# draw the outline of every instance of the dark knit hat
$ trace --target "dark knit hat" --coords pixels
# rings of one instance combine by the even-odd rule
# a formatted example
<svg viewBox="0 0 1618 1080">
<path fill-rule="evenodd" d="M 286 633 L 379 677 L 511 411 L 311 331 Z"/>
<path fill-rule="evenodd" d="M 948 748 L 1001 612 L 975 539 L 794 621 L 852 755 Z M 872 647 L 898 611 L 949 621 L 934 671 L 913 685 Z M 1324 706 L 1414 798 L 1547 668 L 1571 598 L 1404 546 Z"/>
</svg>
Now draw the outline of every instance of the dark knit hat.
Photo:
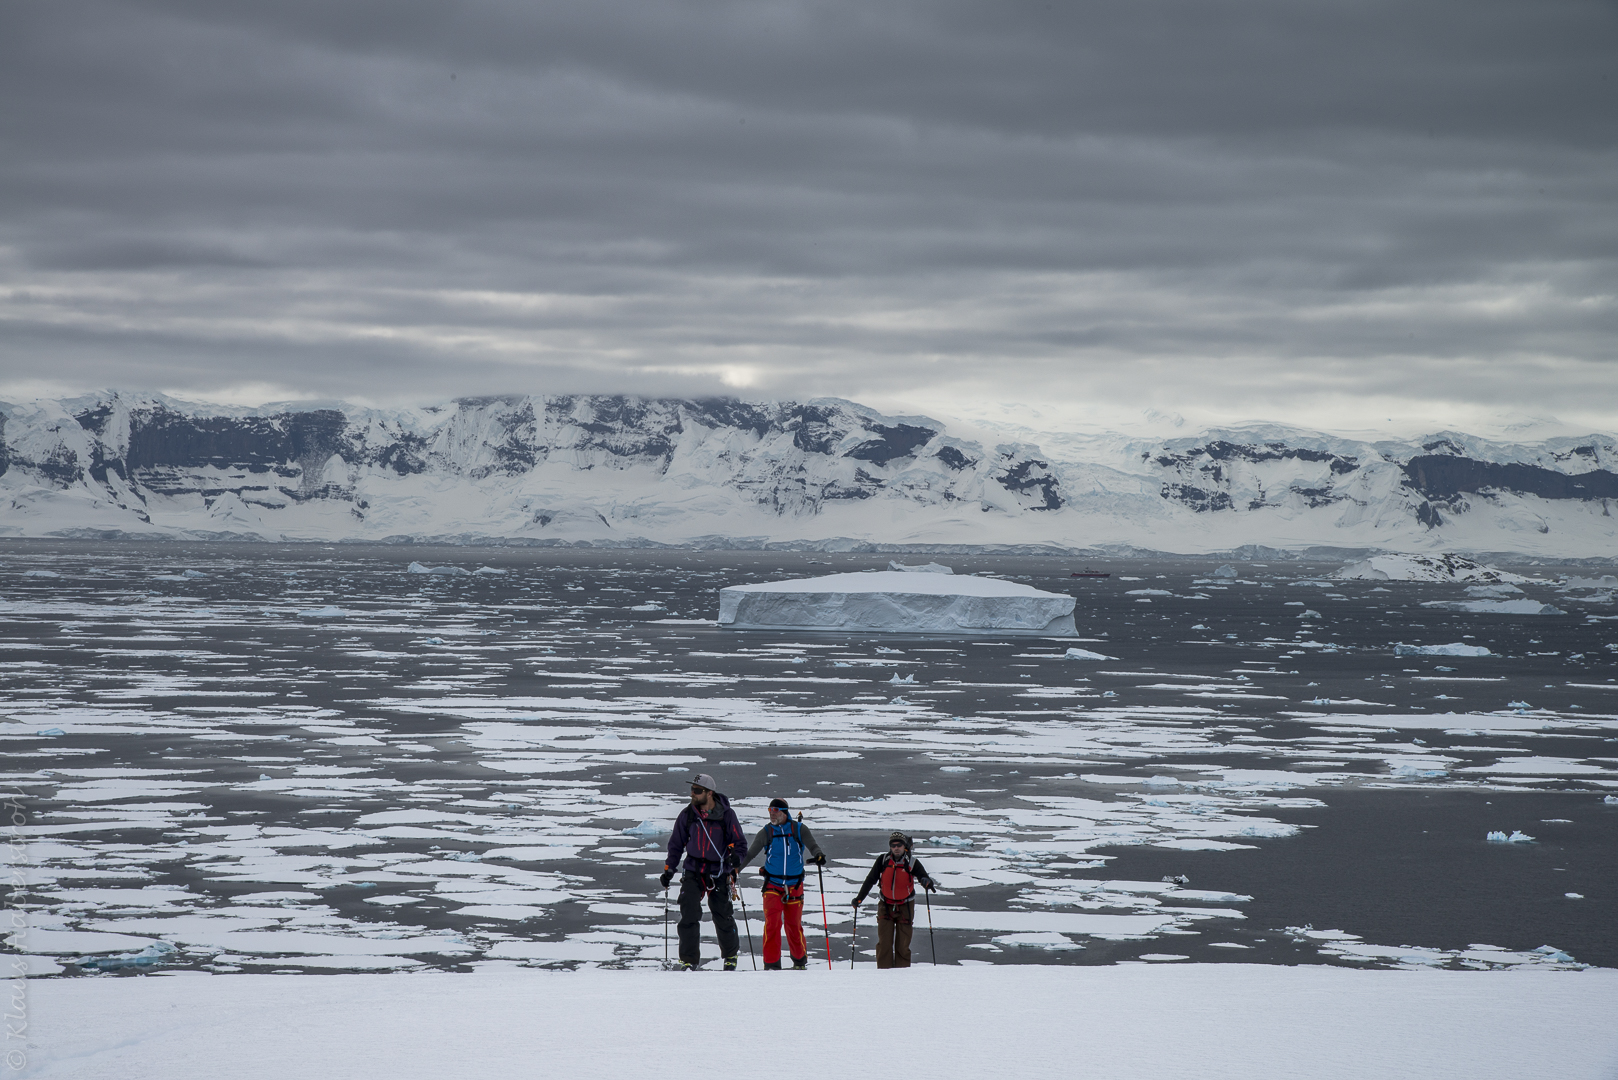
<svg viewBox="0 0 1618 1080">
<path fill-rule="evenodd" d="M 783 798 L 778 797 L 771 800 L 769 808 L 773 810 L 778 808 L 784 812 L 790 812 L 787 801 Z"/>
<path fill-rule="evenodd" d="M 896 841 L 902 843 L 907 850 L 910 848 L 911 844 L 910 838 L 901 832 L 896 830 L 890 833 L 889 843 L 891 844 Z"/>
</svg>

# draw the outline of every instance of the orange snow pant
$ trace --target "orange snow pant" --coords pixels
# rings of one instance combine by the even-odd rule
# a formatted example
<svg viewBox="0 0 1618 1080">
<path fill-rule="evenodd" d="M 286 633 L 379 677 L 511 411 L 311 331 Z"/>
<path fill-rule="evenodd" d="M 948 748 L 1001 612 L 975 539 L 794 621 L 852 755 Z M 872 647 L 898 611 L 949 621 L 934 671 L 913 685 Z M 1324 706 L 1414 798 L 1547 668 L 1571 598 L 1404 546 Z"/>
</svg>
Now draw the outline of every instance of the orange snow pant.
<svg viewBox="0 0 1618 1080">
<path fill-rule="evenodd" d="M 765 916 L 765 925 L 763 937 L 763 955 L 765 964 L 779 964 L 781 959 L 781 938 L 784 923 L 788 948 L 794 962 L 807 958 L 807 947 L 801 923 L 804 900 L 804 886 L 800 883 L 789 887 L 777 884 L 766 885 L 763 890 L 763 908 Z"/>
</svg>

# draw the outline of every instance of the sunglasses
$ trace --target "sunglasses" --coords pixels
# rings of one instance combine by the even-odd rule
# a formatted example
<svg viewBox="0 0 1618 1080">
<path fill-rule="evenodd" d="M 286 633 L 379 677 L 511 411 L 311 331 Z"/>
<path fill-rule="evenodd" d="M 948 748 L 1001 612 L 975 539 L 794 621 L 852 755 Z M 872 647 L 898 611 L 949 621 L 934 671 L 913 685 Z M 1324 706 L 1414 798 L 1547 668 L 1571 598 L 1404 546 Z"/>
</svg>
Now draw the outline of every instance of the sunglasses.
<svg viewBox="0 0 1618 1080">
<path fill-rule="evenodd" d="M 904 843 L 897 841 L 891 841 L 890 844 L 890 848 L 897 848 L 901 849 L 905 847 Z"/>
<path fill-rule="evenodd" d="M 708 789 L 698 786 L 693 786 L 691 789 L 691 795 L 700 795 L 706 793 Z"/>
</svg>

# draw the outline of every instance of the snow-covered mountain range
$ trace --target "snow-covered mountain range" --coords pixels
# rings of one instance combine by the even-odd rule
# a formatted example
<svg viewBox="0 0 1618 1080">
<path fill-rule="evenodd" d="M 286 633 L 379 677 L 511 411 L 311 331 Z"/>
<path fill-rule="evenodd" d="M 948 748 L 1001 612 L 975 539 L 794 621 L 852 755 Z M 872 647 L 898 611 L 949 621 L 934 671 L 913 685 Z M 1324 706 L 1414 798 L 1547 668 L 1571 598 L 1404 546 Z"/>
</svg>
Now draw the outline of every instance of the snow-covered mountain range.
<svg viewBox="0 0 1618 1080">
<path fill-rule="evenodd" d="M 0 536 L 111 536 L 216 539 L 418 540 L 826 547 L 1049 547 L 1211 553 L 1242 547 L 1478 552 L 1597 559 L 1618 554 L 1618 436 L 1601 435 L 1507 444 L 1448 431 L 1408 441 L 1360 441 L 1273 425 L 1217 430 L 1167 441 L 1065 431 L 1040 441 L 998 442 L 991 432 L 920 417 L 892 417 L 844 400 L 762 402 L 583 396 L 486 397 L 409 410 L 299 405 L 247 409 L 189 403 L 158 395 L 104 394 L 0 406 Z"/>
</svg>

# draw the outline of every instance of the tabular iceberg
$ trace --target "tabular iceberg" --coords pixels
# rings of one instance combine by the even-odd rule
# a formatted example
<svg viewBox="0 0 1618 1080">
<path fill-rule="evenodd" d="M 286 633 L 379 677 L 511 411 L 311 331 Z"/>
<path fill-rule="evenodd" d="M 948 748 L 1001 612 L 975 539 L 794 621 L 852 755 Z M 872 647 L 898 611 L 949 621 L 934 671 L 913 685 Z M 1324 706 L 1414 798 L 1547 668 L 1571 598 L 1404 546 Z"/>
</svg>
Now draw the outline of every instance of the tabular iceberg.
<svg viewBox="0 0 1618 1080">
<path fill-rule="evenodd" d="M 732 629 L 814 630 L 956 635 L 990 633 L 1002 635 L 1076 637 L 1073 597 L 998 579 L 923 573 L 875 571 L 727 587 L 720 590 L 719 626 Z"/>
</svg>

